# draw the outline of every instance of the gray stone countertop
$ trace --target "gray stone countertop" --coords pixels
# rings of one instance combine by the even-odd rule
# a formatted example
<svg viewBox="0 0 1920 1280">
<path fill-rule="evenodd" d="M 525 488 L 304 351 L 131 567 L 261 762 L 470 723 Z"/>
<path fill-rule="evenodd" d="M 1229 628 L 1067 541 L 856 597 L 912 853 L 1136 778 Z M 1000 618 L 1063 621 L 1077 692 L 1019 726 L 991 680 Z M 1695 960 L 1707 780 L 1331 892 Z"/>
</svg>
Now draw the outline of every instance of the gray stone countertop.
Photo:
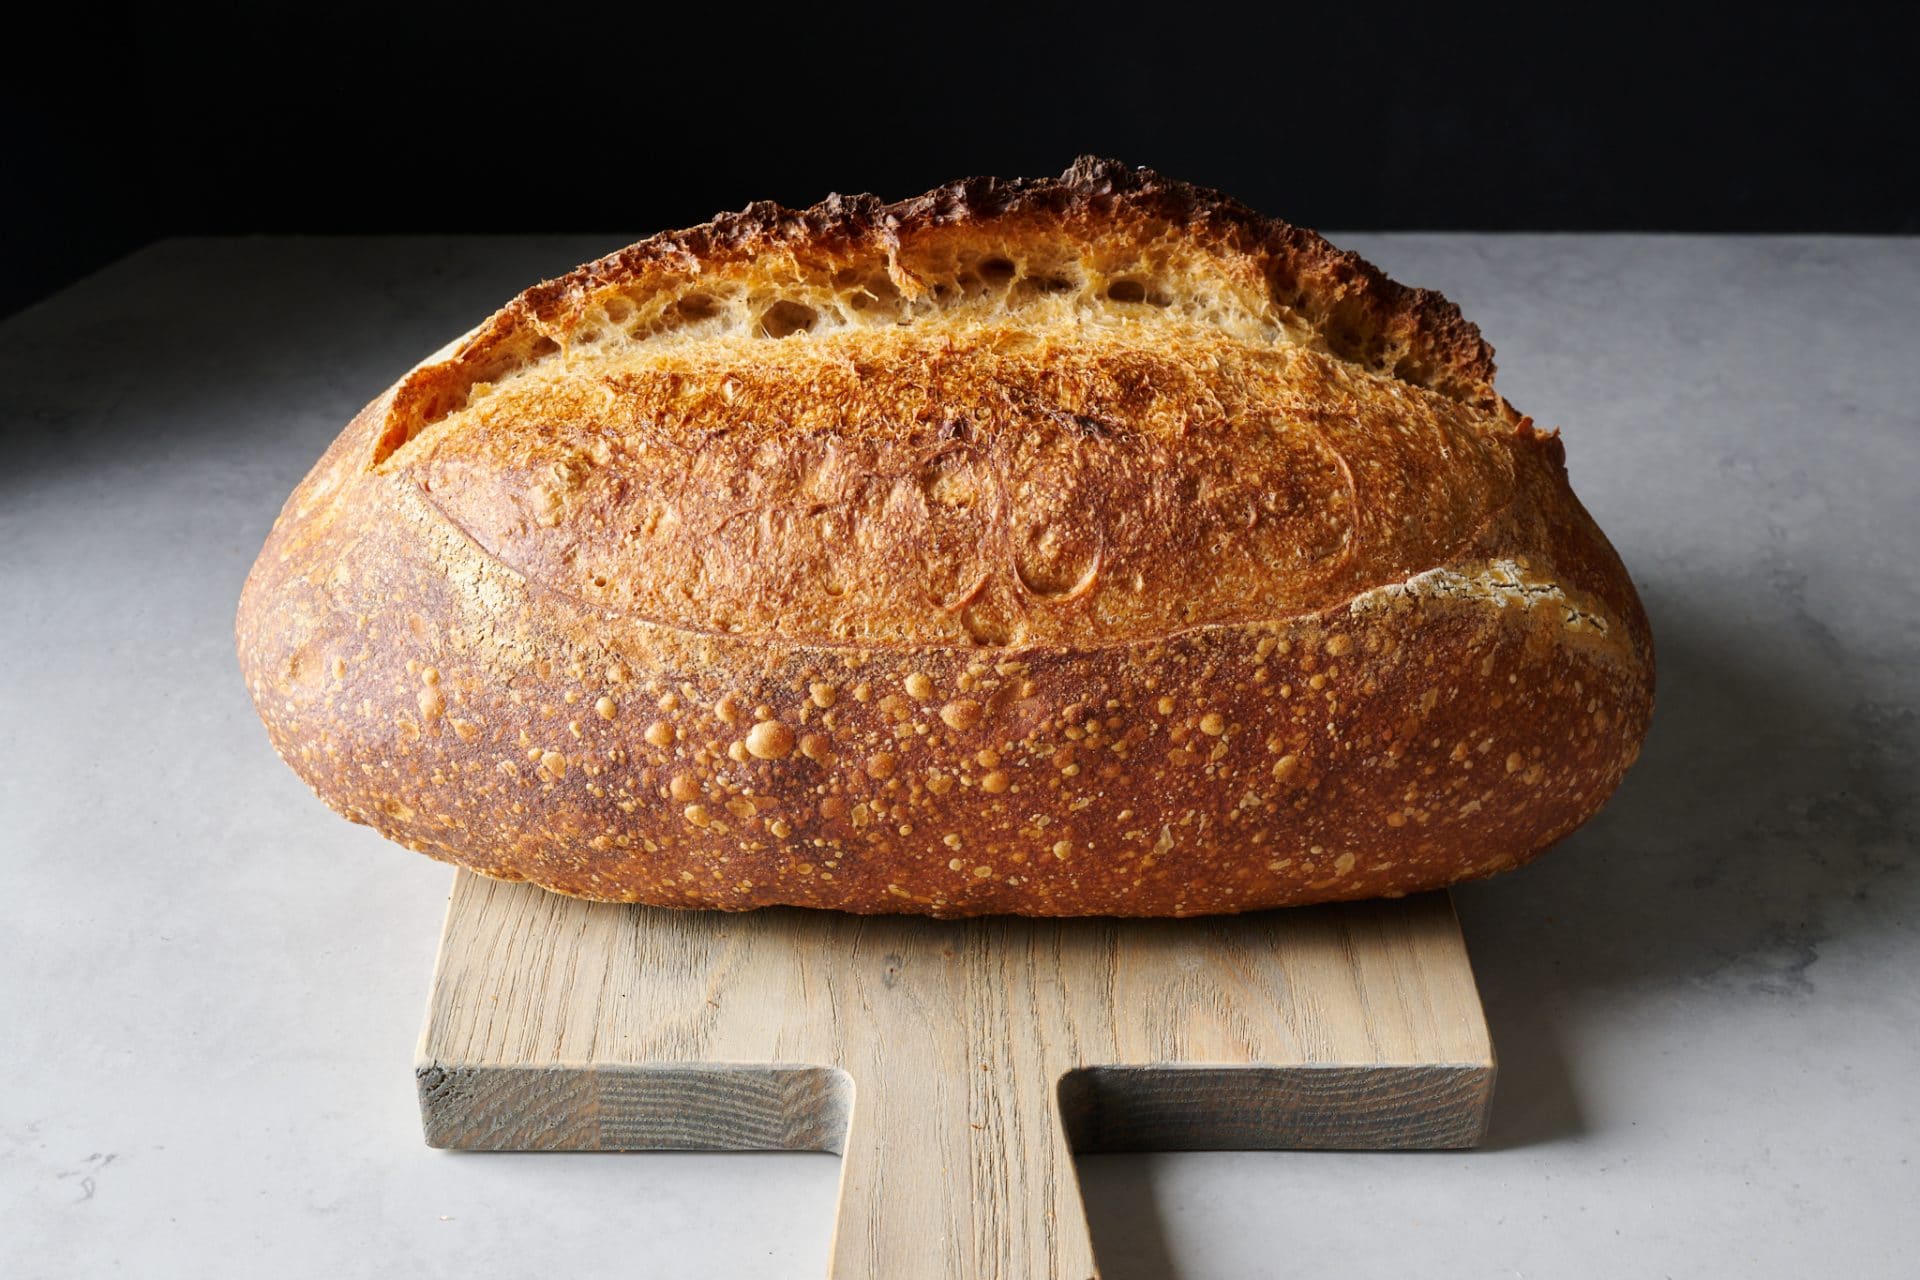
<svg viewBox="0 0 1920 1280">
<path fill-rule="evenodd" d="M 1378 235 L 1340 237 L 1404 280 L 1446 291 L 1500 348 L 1504 393 L 1543 424 L 1564 427 L 1573 479 L 1643 590 L 1659 641 L 1659 709 L 1644 757 L 1606 813 L 1534 867 L 1457 894 L 1503 1070 L 1489 1145 L 1461 1154 L 1208 1154 L 1086 1158 L 1081 1168 L 1108 1278 L 1913 1275 L 1920 1266 L 1920 862 L 1920 698 L 1920 240 Z M 271 754 L 231 657 L 231 615 L 241 580 L 283 498 L 347 418 L 409 365 L 524 285 L 619 243 L 578 238 L 165 241 L 0 324 L 0 1270 L 11 1276 L 473 1276 L 810 1277 L 823 1271 L 838 1164 L 831 1155 L 455 1155 L 423 1146 L 409 1072 L 449 871 L 332 817 Z"/>
</svg>

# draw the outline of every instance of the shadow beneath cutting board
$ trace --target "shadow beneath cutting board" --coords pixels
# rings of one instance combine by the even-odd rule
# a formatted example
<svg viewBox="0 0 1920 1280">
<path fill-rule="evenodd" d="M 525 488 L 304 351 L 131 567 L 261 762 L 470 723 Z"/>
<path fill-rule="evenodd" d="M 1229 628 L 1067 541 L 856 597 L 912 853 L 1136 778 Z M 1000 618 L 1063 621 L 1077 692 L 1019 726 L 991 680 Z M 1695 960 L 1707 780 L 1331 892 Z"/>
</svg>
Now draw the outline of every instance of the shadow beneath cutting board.
<svg viewBox="0 0 1920 1280">
<path fill-rule="evenodd" d="M 1101 1280 L 1179 1280 L 1180 1275 L 1156 1199 L 1152 1161 L 1141 1155 L 1081 1155 L 1075 1158 L 1095 1254 L 1101 1269 Z"/>
<path fill-rule="evenodd" d="M 1483 967 L 1477 964 L 1482 1000 L 1494 1044 L 1498 1070 L 1490 1122 L 1481 1150 L 1507 1150 L 1578 1136 L 1586 1130 L 1571 1066 L 1553 1019 L 1527 1002 L 1526 983 L 1489 982 Z M 1477 952 L 1471 930 L 1468 925 L 1469 950 Z"/>
<path fill-rule="evenodd" d="M 1505 1149 L 1575 1137 L 1585 1131 L 1574 1065 L 1584 1060 L 1575 1038 L 1603 1034 L 1607 1023 L 1701 986 L 1737 998 L 1808 1002 L 1819 995 L 1818 961 L 1830 942 L 1899 929 L 1918 903 L 1913 835 L 1920 812 L 1920 740 L 1914 707 L 1866 692 L 1899 687 L 1898 673 L 1875 671 L 1873 656 L 1854 652 L 1805 601 L 1807 584 L 1781 563 L 1761 584 L 1651 584 L 1643 589 L 1656 632 L 1659 692 L 1654 724 L 1641 759 L 1604 813 L 1530 868 L 1455 891 L 1499 1060 L 1499 1081 L 1488 1146 Z M 1792 608 L 1785 626 L 1757 622 L 1753 596 L 1763 585 Z"/>
</svg>

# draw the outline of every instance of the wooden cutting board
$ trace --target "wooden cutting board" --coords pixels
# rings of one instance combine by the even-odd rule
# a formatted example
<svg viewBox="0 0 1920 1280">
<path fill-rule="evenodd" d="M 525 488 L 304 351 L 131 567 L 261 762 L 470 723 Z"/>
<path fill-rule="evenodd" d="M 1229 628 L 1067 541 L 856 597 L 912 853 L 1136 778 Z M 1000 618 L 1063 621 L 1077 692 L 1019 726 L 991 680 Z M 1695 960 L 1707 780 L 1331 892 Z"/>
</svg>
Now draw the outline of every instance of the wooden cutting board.
<svg viewBox="0 0 1920 1280">
<path fill-rule="evenodd" d="M 1081 1280 L 1098 1275 L 1071 1154 L 1075 1150 L 1452 1148 L 1474 1145 L 1484 1132 L 1495 1070 L 1491 1046 L 1457 921 L 1447 895 L 1187 921 L 866 918 L 785 909 L 730 916 L 589 903 L 459 873 L 453 886 L 416 1071 L 428 1143 L 471 1150 L 833 1150 L 844 1158 L 829 1276 L 840 1280 Z"/>
</svg>

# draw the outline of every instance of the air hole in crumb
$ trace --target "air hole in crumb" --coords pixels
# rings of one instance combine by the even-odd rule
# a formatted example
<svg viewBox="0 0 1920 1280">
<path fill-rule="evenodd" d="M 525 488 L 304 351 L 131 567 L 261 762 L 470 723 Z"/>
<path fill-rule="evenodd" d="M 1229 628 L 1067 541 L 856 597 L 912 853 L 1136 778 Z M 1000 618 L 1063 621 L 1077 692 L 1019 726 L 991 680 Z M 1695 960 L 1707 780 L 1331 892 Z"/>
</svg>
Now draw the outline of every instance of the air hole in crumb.
<svg viewBox="0 0 1920 1280">
<path fill-rule="evenodd" d="M 1052 274 L 1022 275 L 1015 279 L 1008 293 L 1009 302 L 1017 304 L 1035 298 L 1072 292 L 1077 289 L 1077 282 L 1062 275 Z"/>
<path fill-rule="evenodd" d="M 817 312 L 803 304 L 787 300 L 780 300 L 769 307 L 760 317 L 760 325 L 766 336 L 777 339 L 810 330 L 818 319 Z"/>
<path fill-rule="evenodd" d="M 552 338 L 542 335 L 529 347 L 528 359 L 536 359 L 549 355 L 559 350 L 559 343 Z"/>
<path fill-rule="evenodd" d="M 620 324 L 630 317 L 632 313 L 632 305 L 625 298 L 614 298 L 607 303 L 605 309 L 609 321 L 615 324 Z"/>
<path fill-rule="evenodd" d="M 1014 262 L 1000 256 L 983 260 L 978 267 L 980 275 L 989 282 L 997 284 L 1004 283 L 1012 278 L 1016 270 Z"/>
<path fill-rule="evenodd" d="M 1145 285 L 1140 281 L 1128 279 L 1121 279 L 1110 282 L 1106 291 L 1107 298 L 1115 302 L 1128 303 L 1140 303 L 1145 301 L 1147 291 Z"/>
<path fill-rule="evenodd" d="M 572 336 L 573 342 L 581 344 L 593 344 L 601 339 L 602 333 L 598 328 L 590 328 L 576 331 Z"/>
<path fill-rule="evenodd" d="M 719 305 L 712 296 L 702 293 L 691 293 L 676 301 L 673 310 L 686 320 L 695 321 L 709 318 L 718 313 Z"/>
</svg>

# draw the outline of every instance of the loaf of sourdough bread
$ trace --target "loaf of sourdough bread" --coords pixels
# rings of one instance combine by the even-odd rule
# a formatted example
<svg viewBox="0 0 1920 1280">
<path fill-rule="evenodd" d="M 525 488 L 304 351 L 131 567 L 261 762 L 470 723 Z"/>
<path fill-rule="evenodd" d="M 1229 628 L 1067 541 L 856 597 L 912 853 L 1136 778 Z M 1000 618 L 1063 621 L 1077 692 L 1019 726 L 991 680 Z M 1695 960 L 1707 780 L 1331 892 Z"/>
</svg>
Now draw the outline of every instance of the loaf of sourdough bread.
<svg viewBox="0 0 1920 1280">
<path fill-rule="evenodd" d="M 401 379 L 357 416 L 288 501 L 247 583 L 237 619 L 241 666 L 276 749 L 329 805 L 413 849 L 493 875 L 588 898 L 733 909 L 785 903 L 866 912 L 1187 915 L 1420 891 L 1518 866 L 1595 814 L 1635 758 L 1652 710 L 1653 659 L 1647 620 L 1620 560 L 1569 489 L 1560 445 L 1495 393 L 1491 350 L 1452 304 L 1218 194 L 1109 162 L 1082 159 L 1057 181 L 963 180 L 899 204 L 838 196 L 798 213 L 768 203 L 648 240 L 529 290 Z"/>
</svg>

